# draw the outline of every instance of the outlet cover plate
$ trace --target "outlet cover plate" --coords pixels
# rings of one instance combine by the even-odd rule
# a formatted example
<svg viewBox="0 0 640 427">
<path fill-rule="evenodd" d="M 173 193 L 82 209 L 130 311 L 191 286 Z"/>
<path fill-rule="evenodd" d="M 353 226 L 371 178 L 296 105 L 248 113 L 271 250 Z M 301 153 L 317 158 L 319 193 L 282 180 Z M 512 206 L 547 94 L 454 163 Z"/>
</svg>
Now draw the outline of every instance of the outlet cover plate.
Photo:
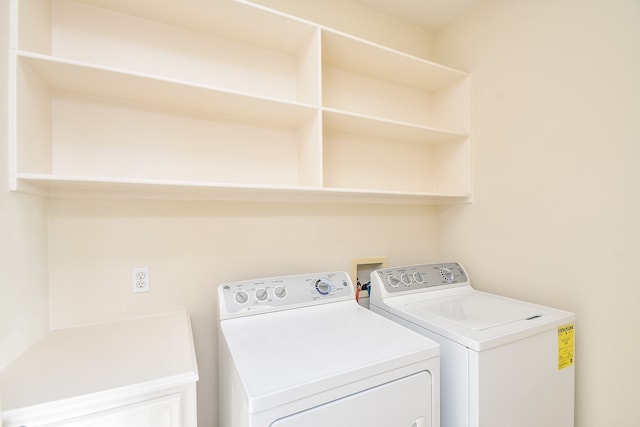
<svg viewBox="0 0 640 427">
<path fill-rule="evenodd" d="M 149 268 L 147 267 L 132 268 L 132 292 L 135 293 L 150 292 Z"/>
</svg>

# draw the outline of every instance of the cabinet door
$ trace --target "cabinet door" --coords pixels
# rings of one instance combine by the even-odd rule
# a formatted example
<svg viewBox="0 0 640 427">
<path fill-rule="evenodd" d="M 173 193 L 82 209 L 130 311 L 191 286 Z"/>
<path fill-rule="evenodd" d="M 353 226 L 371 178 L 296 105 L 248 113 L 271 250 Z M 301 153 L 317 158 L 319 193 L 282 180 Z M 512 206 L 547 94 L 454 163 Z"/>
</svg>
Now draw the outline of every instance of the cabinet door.
<svg viewBox="0 0 640 427">
<path fill-rule="evenodd" d="M 162 427 L 181 427 L 181 395 L 178 393 L 171 395 L 104 411 L 72 419 L 43 424 L 43 427 Z"/>
<path fill-rule="evenodd" d="M 378 427 L 412 427 L 416 426 L 427 427 L 432 426 L 432 382 L 431 375 L 427 372 L 421 372 L 411 376 L 401 379 L 349 396 L 334 401 L 276 421 L 270 427 L 351 427 L 355 426 Z"/>
</svg>

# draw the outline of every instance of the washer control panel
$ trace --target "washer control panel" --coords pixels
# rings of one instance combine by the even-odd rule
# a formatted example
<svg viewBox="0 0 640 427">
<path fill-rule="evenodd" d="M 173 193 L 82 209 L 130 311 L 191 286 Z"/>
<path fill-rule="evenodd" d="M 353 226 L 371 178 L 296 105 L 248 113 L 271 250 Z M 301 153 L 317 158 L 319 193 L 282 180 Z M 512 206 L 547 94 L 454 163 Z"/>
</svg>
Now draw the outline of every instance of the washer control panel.
<svg viewBox="0 0 640 427">
<path fill-rule="evenodd" d="M 388 268 L 374 271 L 372 274 L 372 284 L 375 282 L 389 293 L 394 294 L 422 289 L 463 284 L 468 284 L 468 277 L 462 266 L 456 262 L 448 262 L 450 263 L 427 264 Z"/>
<path fill-rule="evenodd" d="M 355 298 L 354 289 L 346 272 L 326 272 L 307 274 L 275 277 L 226 283 L 219 286 L 218 293 L 221 318 L 256 314 L 263 312 L 276 311 L 310 305 L 321 304 Z"/>
</svg>

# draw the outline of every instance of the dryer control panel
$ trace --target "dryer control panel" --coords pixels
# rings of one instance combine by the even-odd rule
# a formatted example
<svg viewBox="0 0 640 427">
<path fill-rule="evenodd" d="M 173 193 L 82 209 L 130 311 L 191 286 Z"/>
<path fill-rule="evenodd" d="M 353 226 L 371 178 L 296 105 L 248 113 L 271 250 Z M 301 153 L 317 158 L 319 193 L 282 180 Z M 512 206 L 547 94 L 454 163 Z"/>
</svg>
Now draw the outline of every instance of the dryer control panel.
<svg viewBox="0 0 640 427">
<path fill-rule="evenodd" d="M 226 283 L 219 286 L 218 291 L 220 319 L 289 309 L 311 305 L 322 304 L 351 299 L 355 300 L 354 289 L 346 272 L 324 272 L 307 274 L 275 277 Z"/>
<path fill-rule="evenodd" d="M 383 288 L 388 294 L 398 294 L 404 292 L 420 290 L 431 288 L 452 287 L 456 285 L 469 285 L 469 280 L 467 274 L 461 265 L 456 262 L 447 262 L 449 263 L 423 264 L 389 268 L 377 270 L 372 273 L 372 283 Z"/>
</svg>

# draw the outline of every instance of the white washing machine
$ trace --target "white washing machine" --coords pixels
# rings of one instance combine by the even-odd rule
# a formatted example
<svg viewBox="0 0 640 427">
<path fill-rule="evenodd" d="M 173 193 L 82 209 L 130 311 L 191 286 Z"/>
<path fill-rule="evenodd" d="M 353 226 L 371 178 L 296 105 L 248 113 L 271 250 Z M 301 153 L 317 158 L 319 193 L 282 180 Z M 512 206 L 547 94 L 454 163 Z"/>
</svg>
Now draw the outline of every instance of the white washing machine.
<svg viewBox="0 0 640 427">
<path fill-rule="evenodd" d="M 219 337 L 220 425 L 224 427 L 352 427 L 357 426 L 380 427 L 439 427 L 439 346 L 434 342 L 358 305 L 352 283 L 344 271 L 268 278 L 229 283 L 219 285 Z"/>
<path fill-rule="evenodd" d="M 571 427 L 574 423 L 574 333 L 575 317 L 573 313 L 490 294 L 472 289 L 467 273 L 460 264 L 455 262 L 389 268 L 372 271 L 370 309 L 432 339 L 441 345 L 441 423 L 445 427 Z"/>
</svg>

